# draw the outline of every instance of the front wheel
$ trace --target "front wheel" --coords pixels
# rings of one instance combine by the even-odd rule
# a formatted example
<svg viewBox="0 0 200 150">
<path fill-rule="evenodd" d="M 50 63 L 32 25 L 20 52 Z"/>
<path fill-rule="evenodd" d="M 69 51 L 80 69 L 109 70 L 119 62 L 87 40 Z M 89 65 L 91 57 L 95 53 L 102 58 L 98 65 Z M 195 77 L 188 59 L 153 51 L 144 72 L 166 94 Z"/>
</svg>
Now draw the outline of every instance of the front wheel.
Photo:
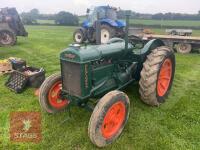
<svg viewBox="0 0 200 150">
<path fill-rule="evenodd" d="M 85 41 L 85 37 L 83 31 L 82 31 L 79 29 L 78 29 L 74 32 L 73 37 L 75 42 L 79 44 L 81 44 Z"/>
<path fill-rule="evenodd" d="M 0 31 L 0 46 L 13 46 L 16 42 L 17 39 L 15 33 L 12 32 L 8 30 L 2 30 L 4 31 Z"/>
<path fill-rule="evenodd" d="M 142 101 L 152 106 L 158 106 L 165 101 L 165 100 L 168 95 L 172 85 L 174 77 L 175 69 L 175 56 L 173 50 L 172 51 L 169 47 L 163 46 L 155 49 L 148 55 L 146 60 L 143 64 L 143 68 L 141 72 L 141 78 L 139 82 L 140 88 L 139 90 Z"/>
<path fill-rule="evenodd" d="M 68 106 L 69 102 L 67 99 L 61 99 L 61 95 L 60 97 L 62 87 L 61 78 L 60 72 L 52 75 L 45 80 L 41 86 L 39 94 L 39 101 L 41 106 L 43 110 L 49 113 L 56 113 L 63 110 L 64 109 Z"/>
<path fill-rule="evenodd" d="M 104 147 L 112 142 L 119 137 L 128 119 L 129 114 L 129 110 L 130 104 L 128 96 L 124 93 L 119 91 L 111 91 L 102 98 L 100 100 L 96 106 L 91 116 L 88 128 L 88 133 L 92 143 L 99 147 Z"/>
</svg>

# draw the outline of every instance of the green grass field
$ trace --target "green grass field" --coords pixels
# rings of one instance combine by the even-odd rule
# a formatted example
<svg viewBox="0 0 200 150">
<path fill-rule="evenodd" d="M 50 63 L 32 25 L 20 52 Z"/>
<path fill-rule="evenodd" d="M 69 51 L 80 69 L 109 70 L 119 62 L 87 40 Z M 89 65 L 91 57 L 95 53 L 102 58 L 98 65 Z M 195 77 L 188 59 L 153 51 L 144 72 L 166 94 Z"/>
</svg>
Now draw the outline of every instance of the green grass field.
<svg viewBox="0 0 200 150">
<path fill-rule="evenodd" d="M 153 108 L 146 105 L 141 102 L 139 96 L 137 83 L 131 85 L 123 91 L 128 94 L 131 101 L 130 118 L 120 138 L 114 143 L 106 148 L 104 149 L 133 150 L 181 150 L 185 149 L 192 150 L 198 150 L 200 147 L 200 89 L 200 54 L 195 54 L 181 55 L 176 53 L 176 60 L 177 62 L 175 78 L 172 90 L 166 102 L 158 108 Z M 80 150 L 92 150 L 97 149 L 90 141 L 87 134 L 88 123 L 91 113 L 83 109 L 75 107 L 71 108 L 72 114 L 72 118 L 62 124 L 63 120 L 68 119 L 68 113 L 64 112 L 54 115 L 50 115 L 42 111 L 38 102 L 38 98 L 34 96 L 34 89 L 28 89 L 21 94 L 16 94 L 7 89 L 4 84 L 9 76 L 0 76 L 0 150 L 25 150 L 29 149 L 44 150 L 61 150 L 65 149 Z M 0 48 L 0 59 L 11 57 L 19 57 L 25 59 L 30 66 L 41 67 L 45 68 L 47 76 L 60 70 L 59 61 L 59 55 L 60 51 L 67 47 L 72 41 L 72 35 L 74 28 L 70 27 L 26 26 L 29 33 L 29 38 L 18 38 L 17 46 L 5 48 Z M 9 114 L 14 111 L 39 111 L 42 115 L 42 140 L 39 144 L 29 143 L 14 143 L 9 141 Z"/>
</svg>

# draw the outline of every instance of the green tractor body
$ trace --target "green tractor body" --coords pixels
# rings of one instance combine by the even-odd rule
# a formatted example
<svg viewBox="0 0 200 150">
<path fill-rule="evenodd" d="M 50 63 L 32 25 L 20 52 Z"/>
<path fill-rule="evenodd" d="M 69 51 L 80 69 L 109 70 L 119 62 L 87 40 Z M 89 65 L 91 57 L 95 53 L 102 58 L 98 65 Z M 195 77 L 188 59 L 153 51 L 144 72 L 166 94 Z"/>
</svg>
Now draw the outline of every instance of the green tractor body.
<svg viewBox="0 0 200 150">
<path fill-rule="evenodd" d="M 39 102 L 43 109 L 47 112 L 52 114 L 61 111 L 66 108 L 70 108 L 69 106 L 74 105 L 89 109 L 93 111 L 89 123 L 88 130 L 88 134 L 92 143 L 99 147 L 103 147 L 111 143 L 119 137 L 128 119 L 129 114 L 130 102 L 126 93 L 119 91 L 134 81 L 139 81 L 139 91 L 141 99 L 144 103 L 153 106 L 158 106 L 165 101 L 171 88 L 174 76 L 175 68 L 175 57 L 173 52 L 170 48 L 165 46 L 161 40 L 152 40 L 145 44 L 137 37 L 128 38 L 128 18 L 127 16 L 126 36 L 125 40 L 117 38 L 112 38 L 107 44 L 99 45 L 81 46 L 77 44 L 72 44 L 60 54 L 61 73 L 54 74 L 45 80 L 40 89 Z"/>
<path fill-rule="evenodd" d="M 159 40 L 153 40 L 148 43 L 142 50 L 136 50 L 134 53 L 134 46 L 129 43 L 127 49 L 125 49 L 125 41 L 121 40 L 122 41 L 101 45 L 89 46 L 81 47 L 74 45 L 72 45 L 61 53 L 60 57 L 61 63 L 62 85 L 62 89 L 64 97 L 71 101 L 75 100 L 77 102 L 82 105 L 91 97 L 98 97 L 114 89 L 121 89 L 127 85 L 138 79 L 140 75 L 141 67 L 146 56 L 150 51 L 156 47 L 165 45 Z"/>
</svg>

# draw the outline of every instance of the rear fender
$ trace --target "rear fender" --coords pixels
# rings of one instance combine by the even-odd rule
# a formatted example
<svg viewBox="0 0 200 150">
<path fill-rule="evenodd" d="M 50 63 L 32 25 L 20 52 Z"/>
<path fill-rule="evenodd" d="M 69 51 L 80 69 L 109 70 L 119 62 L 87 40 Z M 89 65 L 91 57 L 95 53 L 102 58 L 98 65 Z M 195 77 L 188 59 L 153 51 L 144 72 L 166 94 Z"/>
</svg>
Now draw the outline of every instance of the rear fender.
<svg viewBox="0 0 200 150">
<path fill-rule="evenodd" d="M 165 45 L 163 41 L 159 39 L 155 39 L 151 40 L 146 44 L 145 45 L 141 51 L 142 54 L 144 54 L 151 51 L 152 50 L 158 47 L 163 46 Z"/>
<path fill-rule="evenodd" d="M 124 21 L 120 20 L 116 20 L 116 24 L 117 23 L 119 28 L 123 28 L 127 25 L 126 24 Z"/>
<path fill-rule="evenodd" d="M 156 48 L 161 46 L 165 46 L 164 42 L 162 40 L 156 39 L 154 39 L 150 41 L 142 48 L 144 49 L 142 49 L 140 54 L 135 57 L 139 58 L 137 59 L 138 61 L 138 65 L 136 71 L 134 75 L 134 78 L 139 81 L 140 77 L 140 73 L 143 67 L 143 63 L 146 61 L 147 57 L 151 52 L 152 50 L 156 49 Z"/>
<path fill-rule="evenodd" d="M 3 30 L 8 30 L 9 31 L 14 32 L 9 26 L 7 23 L 0 23 L 0 28 L 1 32 Z"/>
<path fill-rule="evenodd" d="M 156 49 L 156 48 L 161 46 L 165 46 L 164 42 L 162 40 L 158 39 L 154 39 L 150 41 L 146 44 L 144 44 L 146 45 L 142 48 L 140 58 L 141 56 L 141 62 L 143 63 L 146 59 L 147 55 L 149 55 L 150 54 L 152 50 Z"/>
<path fill-rule="evenodd" d="M 83 20 L 82 26 L 83 28 L 87 28 L 92 27 L 92 25 L 89 20 L 85 20 L 84 22 Z"/>
<path fill-rule="evenodd" d="M 82 27 L 80 27 L 77 29 L 84 33 L 86 32 L 86 29 Z"/>
<path fill-rule="evenodd" d="M 112 27 L 118 27 L 118 24 L 114 21 L 110 19 L 104 19 L 100 20 L 101 24 L 107 24 L 111 26 Z"/>
</svg>

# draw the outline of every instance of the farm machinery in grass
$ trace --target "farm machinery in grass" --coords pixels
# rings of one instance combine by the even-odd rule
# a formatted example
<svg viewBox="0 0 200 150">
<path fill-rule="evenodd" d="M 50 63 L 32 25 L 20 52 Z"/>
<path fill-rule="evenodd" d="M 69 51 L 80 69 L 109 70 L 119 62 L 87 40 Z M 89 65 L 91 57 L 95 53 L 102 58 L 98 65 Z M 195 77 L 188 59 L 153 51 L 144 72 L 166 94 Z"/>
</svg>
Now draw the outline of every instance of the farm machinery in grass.
<svg viewBox="0 0 200 150">
<path fill-rule="evenodd" d="M 11 46 L 15 44 L 17 40 L 17 36 L 28 36 L 28 34 L 25 29 L 22 23 L 18 13 L 15 8 L 3 8 L 1 9 L 0 10 L 0 46 Z"/>
<path fill-rule="evenodd" d="M 53 114 L 69 108 L 73 105 L 81 107 L 93 111 L 89 123 L 88 130 L 88 134 L 92 142 L 99 147 L 103 147 L 111 143 L 119 137 L 128 120 L 129 115 L 130 103 L 128 96 L 124 92 L 120 91 L 132 83 L 139 81 L 139 91 L 142 101 L 147 104 L 153 106 L 158 106 L 164 102 L 165 102 L 171 88 L 175 71 L 175 55 L 171 48 L 165 46 L 161 40 L 152 40 L 150 41 L 142 47 L 134 43 L 136 41 L 128 38 L 128 29 L 129 19 L 127 14 L 127 20 L 126 35 L 125 39 L 115 38 L 109 40 L 106 44 L 100 45 L 81 46 L 76 44 L 71 45 L 60 54 L 61 72 L 52 75 L 45 80 L 40 89 L 39 101 L 43 110 L 49 113 Z"/>
<path fill-rule="evenodd" d="M 76 29 L 73 36 L 74 36 L 74 40 L 75 42 L 80 44 L 87 40 L 92 43 L 94 43 L 96 40 L 95 34 L 96 32 L 96 21 L 99 21 L 101 25 L 101 43 L 105 43 L 109 41 L 108 40 L 114 37 L 122 37 L 124 34 L 124 29 L 125 25 L 126 25 L 124 21 L 121 21 L 117 19 L 117 9 L 109 6 L 99 6 L 92 9 L 88 9 L 87 12 L 87 19 L 82 23 L 82 27 Z"/>
</svg>

